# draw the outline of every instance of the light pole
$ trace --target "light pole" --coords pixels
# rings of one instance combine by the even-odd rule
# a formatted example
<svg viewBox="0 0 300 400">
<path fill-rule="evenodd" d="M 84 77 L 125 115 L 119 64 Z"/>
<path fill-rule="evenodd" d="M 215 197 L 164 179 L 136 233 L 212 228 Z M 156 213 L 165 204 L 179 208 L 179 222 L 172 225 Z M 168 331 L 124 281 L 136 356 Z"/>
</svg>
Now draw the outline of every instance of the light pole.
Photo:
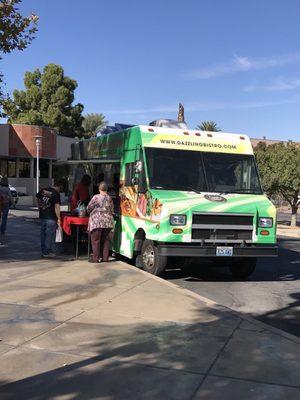
<svg viewBox="0 0 300 400">
<path fill-rule="evenodd" d="M 40 146 L 42 141 L 42 136 L 38 135 L 32 137 L 35 139 L 36 149 L 36 193 L 40 192 L 39 191 L 39 177 L 40 173 L 39 166 Z"/>
</svg>

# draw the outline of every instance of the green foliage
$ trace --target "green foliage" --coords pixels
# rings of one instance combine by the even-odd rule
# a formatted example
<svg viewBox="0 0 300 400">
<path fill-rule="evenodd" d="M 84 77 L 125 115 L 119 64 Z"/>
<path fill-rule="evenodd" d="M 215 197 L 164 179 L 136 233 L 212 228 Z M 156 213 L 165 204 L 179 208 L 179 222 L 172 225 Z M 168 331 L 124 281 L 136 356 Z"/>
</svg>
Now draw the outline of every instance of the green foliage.
<svg viewBox="0 0 300 400">
<path fill-rule="evenodd" d="M 84 130 L 84 135 L 87 139 L 88 138 L 96 136 L 96 134 L 97 130 L 104 127 L 107 123 L 106 119 L 105 121 L 105 116 L 101 113 L 92 113 L 90 114 L 86 114 L 83 121 L 82 125 Z"/>
<path fill-rule="evenodd" d="M 37 30 L 37 24 L 38 18 L 35 14 L 25 17 L 20 14 L 17 5 L 21 3 L 21 0 L 0 0 L 0 51 L 4 53 L 10 53 L 13 49 L 23 50 L 30 44 Z"/>
<path fill-rule="evenodd" d="M 197 125 L 196 129 L 198 129 L 204 131 L 218 132 L 222 130 L 218 127 L 218 125 L 213 121 L 204 121 L 200 123 L 202 124 Z"/>
<path fill-rule="evenodd" d="M 259 142 L 254 150 L 264 190 L 270 195 L 279 194 L 289 203 L 292 209 L 292 214 L 296 214 L 299 206 L 300 184 L 300 148 L 292 143 L 285 144 L 281 143 L 268 146 L 263 142 Z"/>
<path fill-rule="evenodd" d="M 32 13 L 30 16 L 23 16 L 20 14 L 17 6 L 21 3 L 21 0 L 0 0 L 0 53 L 9 53 L 16 49 L 21 50 L 25 49 L 32 41 L 37 30 L 37 25 L 38 17 Z M 2 97 L 2 90 L 3 74 L 0 72 L 0 97 Z"/>
<path fill-rule="evenodd" d="M 38 69 L 32 72 L 26 72 L 24 79 L 25 90 L 14 90 L 13 95 L 13 99 L 9 99 L 4 102 L 4 110 L 8 118 L 8 123 L 14 123 L 38 125 L 45 125 L 57 129 L 59 133 L 65 136 L 74 137 L 76 136 L 81 137 L 83 132 L 82 124 L 83 118 L 82 113 L 84 106 L 81 104 L 72 105 L 74 98 L 74 92 L 77 86 L 76 81 L 64 75 L 64 71 L 61 66 L 54 64 L 49 64 L 43 68 L 42 72 Z"/>
</svg>

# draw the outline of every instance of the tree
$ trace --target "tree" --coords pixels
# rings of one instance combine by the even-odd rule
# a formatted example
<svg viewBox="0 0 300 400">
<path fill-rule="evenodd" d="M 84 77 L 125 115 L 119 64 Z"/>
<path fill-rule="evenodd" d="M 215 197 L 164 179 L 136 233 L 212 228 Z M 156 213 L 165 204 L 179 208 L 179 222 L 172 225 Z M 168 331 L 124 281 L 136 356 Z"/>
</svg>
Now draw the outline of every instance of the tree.
<svg viewBox="0 0 300 400">
<path fill-rule="evenodd" d="M 106 119 L 105 121 L 105 116 L 101 113 L 92 113 L 90 114 L 86 114 L 83 121 L 82 125 L 84 130 L 84 135 L 87 139 L 88 138 L 96 136 L 97 130 L 98 130 L 104 127 L 107 123 Z"/>
<path fill-rule="evenodd" d="M 27 16 L 22 16 L 19 12 L 17 5 L 21 3 L 21 0 L 0 0 L 0 53 L 9 53 L 16 49 L 19 50 L 24 50 L 31 42 L 35 38 L 35 34 L 37 30 L 37 25 L 38 17 L 34 14 Z M 0 97 L 2 97 L 2 88 L 3 74 L 0 73 Z"/>
<path fill-rule="evenodd" d="M 64 71 L 61 66 L 54 64 L 49 64 L 43 68 L 43 73 L 38 69 L 32 72 L 26 72 L 24 79 L 25 90 L 14 90 L 13 95 L 13 99 L 7 99 L 4 103 L 4 111 L 8 118 L 8 123 L 14 123 L 38 125 L 43 125 L 55 128 L 61 135 L 72 137 L 76 136 L 81 137 L 83 133 L 82 123 L 83 119 L 82 112 L 84 107 L 80 103 L 73 105 L 74 97 L 74 92 L 77 86 L 76 81 L 64 75 Z"/>
<path fill-rule="evenodd" d="M 213 121 L 204 121 L 195 128 L 204 131 L 218 132 L 222 130 L 218 127 L 218 125 Z"/>
<path fill-rule="evenodd" d="M 279 194 L 290 204 L 292 213 L 291 220 L 291 226 L 296 226 L 297 213 L 300 202 L 300 148 L 292 143 L 281 143 L 268 146 L 263 142 L 259 142 L 254 150 L 264 190 L 270 195 Z"/>
</svg>

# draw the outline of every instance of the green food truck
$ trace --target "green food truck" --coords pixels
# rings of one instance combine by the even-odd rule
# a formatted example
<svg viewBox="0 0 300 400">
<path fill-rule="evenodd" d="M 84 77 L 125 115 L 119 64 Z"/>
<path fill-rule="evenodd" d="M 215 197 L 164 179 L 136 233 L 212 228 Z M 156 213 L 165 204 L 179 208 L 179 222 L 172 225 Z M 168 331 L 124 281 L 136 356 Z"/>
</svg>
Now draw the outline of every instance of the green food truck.
<svg viewBox="0 0 300 400">
<path fill-rule="evenodd" d="M 229 266 L 234 276 L 241 278 L 247 277 L 254 271 L 258 257 L 276 256 L 278 250 L 276 244 L 276 210 L 274 206 L 262 191 L 252 147 L 249 138 L 244 135 L 151 126 L 133 126 L 74 144 L 72 150 L 73 177 L 78 180 L 81 173 L 89 173 L 93 177 L 95 193 L 99 181 L 106 180 L 115 203 L 115 226 L 112 248 L 115 253 L 135 260 L 136 265 L 153 274 L 158 275 L 166 268 L 168 260 L 179 257 L 183 264 L 192 258 L 199 260 L 208 259 Z"/>
</svg>

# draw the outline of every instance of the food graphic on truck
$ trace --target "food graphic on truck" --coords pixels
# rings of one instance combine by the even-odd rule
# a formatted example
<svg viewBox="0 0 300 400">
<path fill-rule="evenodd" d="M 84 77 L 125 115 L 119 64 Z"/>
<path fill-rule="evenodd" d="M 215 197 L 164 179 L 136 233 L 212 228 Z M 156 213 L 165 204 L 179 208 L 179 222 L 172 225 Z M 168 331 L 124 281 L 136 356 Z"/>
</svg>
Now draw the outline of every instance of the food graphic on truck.
<svg viewBox="0 0 300 400">
<path fill-rule="evenodd" d="M 83 169 L 94 177 L 94 187 L 97 187 L 97 176 L 102 176 L 109 186 L 114 186 L 115 198 L 115 225 L 112 249 L 115 253 L 136 260 L 136 265 L 153 274 L 158 275 L 164 270 L 173 257 L 179 257 L 184 262 L 191 259 L 197 259 L 200 265 L 202 259 L 207 259 L 228 265 L 235 277 L 246 278 L 254 271 L 258 257 L 277 256 L 276 233 L 276 210 L 274 206 L 262 191 L 252 147 L 248 136 L 221 132 L 209 132 L 185 129 L 179 127 L 149 126 L 139 125 L 119 128 L 116 132 L 111 132 L 73 145 L 71 165 L 76 173 L 76 168 Z"/>
</svg>

